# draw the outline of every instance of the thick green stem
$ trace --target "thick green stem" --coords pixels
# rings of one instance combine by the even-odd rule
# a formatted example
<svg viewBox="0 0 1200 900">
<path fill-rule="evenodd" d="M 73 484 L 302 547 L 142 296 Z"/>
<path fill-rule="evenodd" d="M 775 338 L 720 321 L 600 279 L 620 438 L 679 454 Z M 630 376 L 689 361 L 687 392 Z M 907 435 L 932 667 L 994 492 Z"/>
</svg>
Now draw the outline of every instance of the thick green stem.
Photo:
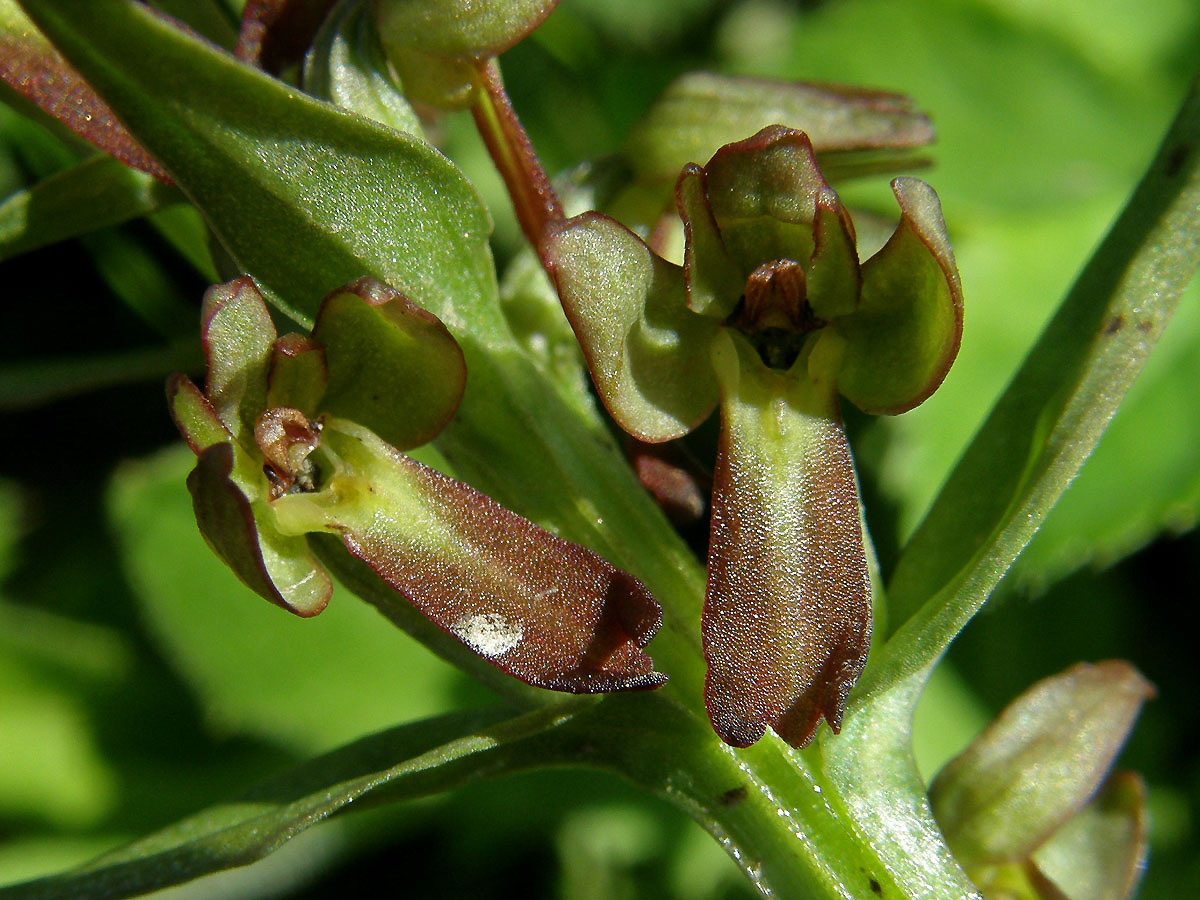
<svg viewBox="0 0 1200 900">
<path fill-rule="evenodd" d="M 519 222 L 527 239 L 536 248 L 547 225 L 564 219 L 561 203 L 504 89 L 498 65 L 493 59 L 480 64 L 477 70 L 479 89 L 472 111 L 478 129 L 507 188 Z"/>
</svg>

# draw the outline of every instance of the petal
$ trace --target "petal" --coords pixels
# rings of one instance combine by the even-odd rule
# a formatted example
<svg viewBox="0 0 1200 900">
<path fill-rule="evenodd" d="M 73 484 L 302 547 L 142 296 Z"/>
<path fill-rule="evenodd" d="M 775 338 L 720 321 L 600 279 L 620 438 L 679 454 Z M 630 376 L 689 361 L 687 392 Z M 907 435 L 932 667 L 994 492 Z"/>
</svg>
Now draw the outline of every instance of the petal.
<svg viewBox="0 0 1200 900">
<path fill-rule="evenodd" d="M 168 378 L 167 387 L 168 405 L 173 421 L 193 451 L 198 455 L 212 445 L 230 441 L 232 436 L 207 399 L 191 380 L 179 373 Z"/>
<path fill-rule="evenodd" d="M 804 264 L 810 259 L 814 250 L 813 223 L 817 210 L 817 198 L 827 192 L 836 197 L 820 172 L 810 141 L 804 133 L 779 126 L 769 126 L 746 140 L 722 147 L 706 165 L 708 196 L 712 211 L 729 252 L 747 274 L 762 263 L 777 259 L 788 259 Z"/>
<path fill-rule="evenodd" d="M 714 354 L 721 390 L 722 426 L 714 485 L 707 588 L 702 625 L 705 657 L 709 664 L 705 701 L 717 735 L 735 747 L 753 744 L 769 725 L 787 742 L 800 748 L 811 741 L 822 718 L 837 732 L 848 693 L 866 662 L 871 626 L 870 586 L 861 531 L 857 488 L 848 446 L 836 412 L 836 399 L 829 391 L 766 368 L 742 336 L 726 331 Z"/>
<path fill-rule="evenodd" d="M 279 338 L 273 345 L 268 377 L 267 407 L 295 407 L 311 418 L 315 416 L 328 381 L 328 374 L 324 347 L 306 336 L 293 333 Z"/>
<path fill-rule="evenodd" d="M 416 609 L 498 668 L 532 685 L 574 694 L 652 688 L 666 682 L 643 649 L 661 624 L 661 609 L 639 581 L 585 548 L 553 536 L 469 487 L 399 453 L 357 423 L 326 417 L 319 452 L 336 456 L 335 475 L 316 494 L 290 494 L 274 504 L 284 522 L 296 507 L 297 518 L 315 518 L 303 507 L 325 503 L 321 513 L 342 536 L 347 549 L 370 567 Z"/>
<path fill-rule="evenodd" d="M 321 405 L 322 411 L 359 422 L 399 449 L 407 449 L 428 442 L 442 429 L 458 407 L 466 381 L 466 368 L 460 347 L 438 318 L 419 307 L 391 287 L 366 276 L 335 290 L 324 299 L 313 328 L 313 338 L 324 347 L 329 379 Z"/>
<path fill-rule="evenodd" d="M 854 227 L 849 215 L 834 192 L 827 190 L 819 193 L 816 200 L 816 215 L 814 223 L 814 250 L 807 272 L 807 298 L 816 317 L 827 321 L 852 312 L 858 307 L 862 282 Z"/>
<path fill-rule="evenodd" d="M 315 561 L 304 537 L 281 535 L 264 516 L 255 516 L 255 509 L 243 491 L 231 478 L 234 467 L 235 447 L 229 443 L 217 443 L 200 453 L 196 466 L 187 480 L 199 529 L 211 548 L 249 588 L 273 603 L 302 617 L 311 617 L 324 609 L 332 592 L 332 582 L 327 572 Z"/>
<path fill-rule="evenodd" d="M 962 329 L 962 288 L 936 193 L 926 184 L 914 178 L 897 178 L 892 186 L 902 211 L 902 219 L 886 245 L 862 266 L 863 285 L 860 304 L 856 313 L 836 319 L 832 329 L 844 343 L 836 376 L 840 392 L 867 414 L 893 414 L 903 412 L 921 403 L 940 385 L 959 349 Z"/>
<path fill-rule="evenodd" d="M 221 420 L 236 438 L 244 431 L 251 434 L 258 415 L 266 406 L 268 370 L 277 333 L 264 300 L 252 278 L 246 276 L 209 288 L 205 294 L 202 309 L 202 343 L 208 361 L 206 395 Z"/>
<path fill-rule="evenodd" d="M 1153 687 L 1127 662 L 1110 661 L 1094 665 L 1081 664 L 1036 684 L 1013 702 L 963 753 L 946 765 L 931 785 L 930 798 L 934 813 L 955 855 L 967 866 L 1023 861 L 1083 806 L 1099 787 L 1145 701 L 1153 694 Z"/>
<path fill-rule="evenodd" d="M 707 196 L 707 174 L 698 166 L 690 163 L 680 174 L 676 188 L 676 203 L 684 225 L 685 242 L 684 269 L 687 287 L 687 305 L 693 312 L 722 321 L 733 313 L 744 292 L 747 272 L 729 255 L 714 218 Z"/>
<path fill-rule="evenodd" d="M 659 258 L 638 237 L 612 218 L 595 213 L 586 213 L 549 230 L 540 249 L 584 354 L 601 400 L 622 429 L 643 440 L 654 443 L 682 436 L 708 417 L 716 403 L 718 391 L 708 352 L 718 324 L 687 309 L 682 269 Z"/>
</svg>

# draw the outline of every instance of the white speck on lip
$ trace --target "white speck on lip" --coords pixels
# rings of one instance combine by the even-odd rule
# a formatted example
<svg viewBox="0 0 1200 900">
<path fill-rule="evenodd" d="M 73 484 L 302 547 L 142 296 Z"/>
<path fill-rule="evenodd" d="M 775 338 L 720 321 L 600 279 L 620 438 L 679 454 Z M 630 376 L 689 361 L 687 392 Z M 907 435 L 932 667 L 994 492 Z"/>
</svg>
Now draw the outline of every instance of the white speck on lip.
<svg viewBox="0 0 1200 900">
<path fill-rule="evenodd" d="M 510 622 L 500 615 L 493 613 L 485 613 L 466 617 L 455 623 L 451 629 L 456 636 L 481 655 L 489 658 L 501 656 L 516 647 L 522 638 L 523 630 L 521 624 Z"/>
</svg>

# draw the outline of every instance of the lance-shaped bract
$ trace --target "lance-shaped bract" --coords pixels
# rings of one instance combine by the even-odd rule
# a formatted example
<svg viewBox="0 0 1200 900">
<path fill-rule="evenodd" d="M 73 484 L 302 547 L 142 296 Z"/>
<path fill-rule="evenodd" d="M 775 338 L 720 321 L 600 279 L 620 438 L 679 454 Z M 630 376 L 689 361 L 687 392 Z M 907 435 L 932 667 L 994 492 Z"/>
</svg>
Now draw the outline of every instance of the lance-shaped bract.
<svg viewBox="0 0 1200 900">
<path fill-rule="evenodd" d="M 551 227 L 540 247 L 606 408 L 623 428 L 644 441 L 666 441 L 691 431 L 719 404 L 723 424 L 714 487 L 703 634 L 707 664 L 706 703 L 715 728 L 726 742 L 744 747 L 772 727 L 796 747 L 810 742 L 822 717 L 837 731 L 847 695 L 865 664 L 871 625 L 870 594 L 853 467 L 838 413 L 838 392 L 869 413 L 897 413 L 919 404 L 939 385 L 957 352 L 961 334 L 961 288 L 936 196 L 926 184 L 907 177 L 892 182 L 903 215 L 894 235 L 879 253 L 860 266 L 851 218 L 819 170 L 811 143 L 802 132 L 771 125 L 749 139 L 720 148 L 706 166 L 686 165 L 677 183 L 676 198 L 686 237 L 683 267 L 667 262 L 615 220 L 592 212 Z"/>
<path fill-rule="evenodd" d="M 302 617 L 318 614 L 329 599 L 333 582 L 308 545 L 308 533 L 331 533 L 425 616 L 496 667 L 532 685 L 577 693 L 653 688 L 666 682 L 643 649 L 659 628 L 662 612 L 644 586 L 591 551 L 554 536 L 468 487 L 405 456 L 397 447 L 410 448 L 431 439 L 456 410 L 466 379 L 460 348 L 439 320 L 378 281 L 361 278 L 328 295 L 319 309 L 312 338 L 294 335 L 278 338 L 260 293 L 249 278 L 212 288 L 205 299 L 203 339 L 209 363 L 205 393 L 181 375 L 168 384 L 172 413 L 200 460 L 188 481 L 201 531 L 216 553 L 257 593 Z"/>
</svg>

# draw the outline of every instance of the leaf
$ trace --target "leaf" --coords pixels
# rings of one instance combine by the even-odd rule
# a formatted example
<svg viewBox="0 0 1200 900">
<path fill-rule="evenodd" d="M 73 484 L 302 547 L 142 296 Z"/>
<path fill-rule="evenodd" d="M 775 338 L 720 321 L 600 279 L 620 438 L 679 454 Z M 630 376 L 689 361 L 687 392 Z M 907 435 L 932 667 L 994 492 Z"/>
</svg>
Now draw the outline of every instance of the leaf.
<svg viewBox="0 0 1200 900">
<path fill-rule="evenodd" d="M 910 101 L 901 95 L 853 88 L 764 80 L 696 72 L 684 75 L 672 83 L 626 140 L 625 154 L 640 178 L 648 180 L 673 180 L 686 163 L 706 160 L 721 146 L 741 140 L 771 125 L 781 125 L 807 133 L 824 164 L 835 168 L 846 151 L 887 148 L 901 151 L 931 142 L 934 133 L 927 117 L 913 109 Z"/>
<path fill-rule="evenodd" d="M 366 276 L 331 293 L 322 302 L 311 337 L 324 347 L 329 379 L 320 410 L 352 420 L 374 431 L 387 443 L 402 451 L 428 442 L 438 434 L 459 406 L 467 376 L 461 349 L 442 323 L 393 289 L 375 279 Z"/>
<path fill-rule="evenodd" d="M 862 265 L 862 296 L 857 312 L 835 319 L 832 328 L 845 343 L 837 374 L 838 390 L 863 411 L 873 414 L 905 412 L 924 401 L 940 385 L 957 354 L 961 341 L 963 313 L 962 287 L 936 193 L 926 184 L 913 178 L 897 178 L 892 185 L 902 211 L 901 222 L 886 246 Z"/>
<path fill-rule="evenodd" d="M 53 31 L 59 47 L 87 67 L 89 80 L 118 104 L 123 120 L 170 170 L 178 170 L 188 196 L 198 204 L 241 271 L 250 272 L 276 305 L 307 326 L 320 296 L 367 272 L 378 276 L 448 323 L 496 321 L 496 312 L 480 309 L 479 298 L 492 296 L 494 277 L 486 244 L 490 223 L 471 186 L 446 159 L 425 143 L 312 100 L 192 39 L 128 0 L 105 0 L 67 7 L 43 0 L 24 0 L 41 27 Z"/>
<path fill-rule="evenodd" d="M 0 203 L 0 261 L 53 243 L 146 215 L 179 198 L 178 193 L 147 174 L 132 169 L 112 157 L 98 155 L 9 196 Z"/>
<path fill-rule="evenodd" d="M 595 213 L 586 213 L 549 230 L 540 249 L 584 353 L 602 401 L 622 428 L 643 440 L 654 442 L 681 436 L 707 418 L 716 402 L 717 391 L 707 354 L 718 324 L 687 309 L 682 271 L 654 254 L 638 237 L 611 218 Z"/>
<path fill-rule="evenodd" d="M 514 716 L 502 709 L 454 714 L 401 726 L 362 740 L 311 761 L 288 774 L 268 782 L 236 801 L 219 804 L 73 871 L 27 883 L 0 888 L 2 900 L 44 900 L 72 896 L 104 900 L 128 897 L 187 881 L 212 872 L 243 865 L 266 856 L 296 834 L 352 806 L 426 795 L 504 771 L 514 771 L 543 762 L 537 749 L 541 733 L 570 726 L 571 712 L 560 708 Z"/>
<path fill-rule="evenodd" d="M 761 739 L 768 724 L 792 746 L 807 746 L 823 717 L 838 732 L 847 695 L 866 662 L 871 630 L 871 600 L 853 466 L 833 395 L 820 396 L 821 389 L 766 368 L 746 340 L 725 330 L 713 355 L 722 391 L 722 429 L 714 480 L 712 521 L 708 565 L 709 576 L 702 627 L 708 671 L 705 702 L 717 733 L 728 743 L 745 747 Z"/>
<path fill-rule="evenodd" d="M 74 132 L 127 165 L 146 171 L 164 181 L 165 172 L 132 137 L 97 94 L 45 39 L 22 13 L 13 0 L 0 0 L 0 81 Z"/>
<path fill-rule="evenodd" d="M 1038 683 L 1019 697 L 961 754 L 944 767 L 930 787 L 930 803 L 951 847 L 967 867 L 1024 861 L 1097 792 L 1144 702 L 1153 695 L 1153 687 L 1128 663 L 1113 661 L 1094 665 L 1080 665 Z"/>
<path fill-rule="evenodd" d="M 368 430 L 352 422 L 325 417 L 318 459 L 333 458 L 332 473 L 316 494 L 287 494 L 272 503 L 282 529 L 293 532 L 317 530 L 313 523 L 327 522 L 343 539 L 347 548 L 404 597 L 373 595 L 366 598 L 386 608 L 407 601 L 437 625 L 498 668 L 529 684 L 558 691 L 586 693 L 653 688 L 665 682 L 643 649 L 661 625 L 661 609 L 639 582 L 587 549 L 555 537 L 469 487 L 399 454 Z"/>
<path fill-rule="evenodd" d="M 901 557 L 889 588 L 895 631 L 863 679 L 875 690 L 922 669 L 933 661 L 988 596 L 1087 457 L 1165 327 L 1181 293 L 1200 261 L 1200 87 L 1195 85 L 1152 165 L 1121 215 L 985 423 Z"/>
</svg>

